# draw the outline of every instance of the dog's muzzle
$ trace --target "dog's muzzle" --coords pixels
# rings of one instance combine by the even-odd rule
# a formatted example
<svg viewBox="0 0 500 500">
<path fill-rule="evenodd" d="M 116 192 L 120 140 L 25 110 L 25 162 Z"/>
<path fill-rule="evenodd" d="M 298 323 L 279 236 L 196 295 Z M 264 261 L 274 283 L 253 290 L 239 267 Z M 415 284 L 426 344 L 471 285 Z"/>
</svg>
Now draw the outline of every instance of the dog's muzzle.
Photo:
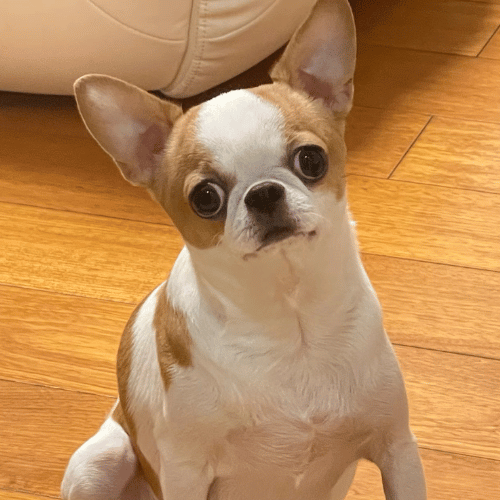
<svg viewBox="0 0 500 500">
<path fill-rule="evenodd" d="M 251 187 L 244 199 L 248 212 L 252 218 L 257 230 L 256 233 L 260 239 L 261 245 L 259 249 L 274 243 L 285 239 L 295 234 L 297 230 L 297 225 L 290 216 L 286 201 L 286 192 L 284 186 L 278 183 L 269 181 L 265 181 Z"/>
</svg>

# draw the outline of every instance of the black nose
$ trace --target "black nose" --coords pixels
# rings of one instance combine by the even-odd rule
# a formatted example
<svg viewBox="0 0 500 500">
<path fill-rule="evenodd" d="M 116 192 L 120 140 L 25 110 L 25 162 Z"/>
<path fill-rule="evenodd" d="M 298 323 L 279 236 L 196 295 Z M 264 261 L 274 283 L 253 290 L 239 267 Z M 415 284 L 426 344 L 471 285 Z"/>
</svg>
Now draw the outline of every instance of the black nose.
<svg viewBox="0 0 500 500">
<path fill-rule="evenodd" d="M 258 212 L 267 213 L 271 213 L 280 203 L 285 197 L 285 188 L 280 184 L 269 182 L 264 182 L 251 188 L 245 197 L 245 203 L 248 208 Z"/>
</svg>

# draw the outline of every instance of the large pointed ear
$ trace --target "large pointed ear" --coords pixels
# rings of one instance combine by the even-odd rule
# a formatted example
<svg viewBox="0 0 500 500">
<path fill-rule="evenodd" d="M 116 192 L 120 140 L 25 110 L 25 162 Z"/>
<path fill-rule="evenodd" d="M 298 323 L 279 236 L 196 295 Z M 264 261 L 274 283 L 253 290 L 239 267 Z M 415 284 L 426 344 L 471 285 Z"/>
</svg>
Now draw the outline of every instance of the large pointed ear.
<svg viewBox="0 0 500 500">
<path fill-rule="evenodd" d="M 283 81 L 295 88 L 306 92 L 315 99 L 320 99 L 333 111 L 343 114 L 347 114 L 352 106 L 353 92 L 353 80 L 356 58 L 356 35 L 353 15 L 348 0 L 318 0 L 309 17 L 293 36 L 284 53 L 271 72 L 271 76 L 274 81 Z"/>
<path fill-rule="evenodd" d="M 134 86 L 112 77 L 101 75 L 86 75 L 75 82 L 74 89 L 79 111 L 88 130 L 101 147 L 113 158 L 125 178 L 134 185 L 149 187 L 154 179 L 156 169 L 159 167 L 166 142 L 174 123 L 182 114 L 181 108 L 174 104 L 160 99 Z"/>
</svg>

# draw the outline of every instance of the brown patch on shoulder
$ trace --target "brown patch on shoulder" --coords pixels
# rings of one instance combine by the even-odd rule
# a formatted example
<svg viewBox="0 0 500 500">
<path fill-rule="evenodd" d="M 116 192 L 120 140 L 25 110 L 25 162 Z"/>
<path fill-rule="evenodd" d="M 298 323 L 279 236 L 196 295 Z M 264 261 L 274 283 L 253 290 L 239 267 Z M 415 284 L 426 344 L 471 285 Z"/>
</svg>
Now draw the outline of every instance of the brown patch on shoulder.
<svg viewBox="0 0 500 500">
<path fill-rule="evenodd" d="M 193 179 L 216 179 L 215 171 L 212 167 L 213 160 L 210 154 L 196 139 L 196 123 L 199 107 L 191 109 L 177 120 L 168 141 L 162 166 L 152 188 L 152 193 L 155 198 L 166 211 L 182 235 L 185 241 L 198 248 L 204 249 L 212 247 L 218 244 L 224 232 L 224 219 L 211 220 L 199 217 L 191 208 L 188 197 L 189 193 L 189 185 L 193 187 Z M 227 193 L 230 188 L 226 179 L 217 179 L 221 186 Z"/>
<path fill-rule="evenodd" d="M 148 294 L 136 308 L 129 319 L 122 335 L 118 351 L 117 362 L 117 372 L 119 396 L 118 402 L 111 416 L 115 421 L 121 425 L 130 438 L 133 447 L 140 464 L 141 468 L 140 472 L 148 483 L 158 499 L 163 499 L 159 478 L 139 448 L 137 442 L 137 433 L 135 423 L 129 411 L 128 382 L 131 370 L 132 340 L 133 328 L 140 310 L 143 305 L 149 296 Z"/>
<path fill-rule="evenodd" d="M 192 341 L 189 334 L 185 318 L 182 313 L 172 307 L 166 293 L 166 282 L 160 289 L 158 293 L 155 314 L 153 323 L 156 333 L 157 349 L 159 362 L 162 378 L 166 388 L 168 388 L 171 382 L 171 372 L 174 365 L 185 367 L 192 366 L 191 347 Z"/>
<path fill-rule="evenodd" d="M 285 121 L 285 135 L 289 149 L 288 154 L 291 155 L 296 147 L 308 144 L 315 144 L 322 147 L 326 147 L 329 160 L 329 170 L 326 176 L 311 189 L 326 189 L 334 192 L 339 200 L 345 194 L 345 173 L 346 151 L 344 138 L 345 126 L 345 120 L 339 118 L 333 113 L 325 108 L 319 101 L 315 101 L 304 93 L 293 90 L 288 84 L 276 82 L 272 84 L 262 86 L 249 90 L 278 107 L 282 113 Z"/>
</svg>

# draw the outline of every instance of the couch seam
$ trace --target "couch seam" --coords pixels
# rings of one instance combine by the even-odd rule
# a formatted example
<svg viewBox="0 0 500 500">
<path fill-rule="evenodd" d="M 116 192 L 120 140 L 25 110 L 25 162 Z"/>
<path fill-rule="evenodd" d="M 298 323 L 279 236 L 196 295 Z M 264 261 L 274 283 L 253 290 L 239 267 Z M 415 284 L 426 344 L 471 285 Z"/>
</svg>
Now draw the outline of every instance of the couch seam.
<svg viewBox="0 0 500 500">
<path fill-rule="evenodd" d="M 108 18 L 122 27 L 125 28 L 135 34 L 152 39 L 156 41 L 165 42 L 170 42 L 181 43 L 186 41 L 183 38 L 175 39 L 164 38 L 149 34 L 138 29 L 128 25 L 122 21 L 118 19 L 106 11 L 100 6 L 96 4 L 93 0 L 85 0 L 97 10 L 103 14 Z"/>
</svg>

